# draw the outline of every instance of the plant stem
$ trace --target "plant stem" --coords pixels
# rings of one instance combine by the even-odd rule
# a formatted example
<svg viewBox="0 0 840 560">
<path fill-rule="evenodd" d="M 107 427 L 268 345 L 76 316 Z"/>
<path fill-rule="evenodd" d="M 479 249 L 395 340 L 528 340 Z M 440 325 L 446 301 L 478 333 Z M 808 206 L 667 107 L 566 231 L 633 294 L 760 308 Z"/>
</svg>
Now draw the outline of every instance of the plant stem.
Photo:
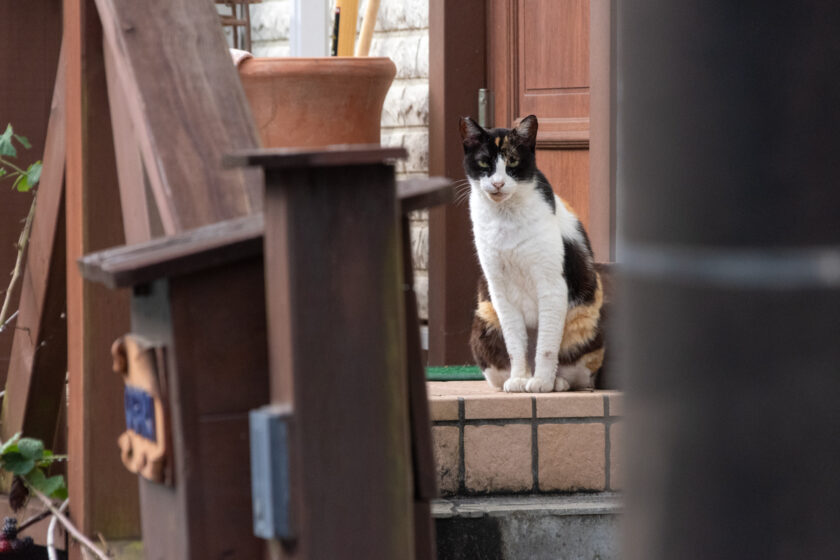
<svg viewBox="0 0 840 560">
<path fill-rule="evenodd" d="M 49 510 L 45 510 L 35 515 L 22 522 L 18 527 L 18 533 L 23 531 L 30 526 L 38 522 L 51 515 L 53 513 Z"/>
<path fill-rule="evenodd" d="M 49 524 L 47 535 L 47 551 L 50 560 L 57 560 L 57 555 L 54 544 L 54 536 L 57 519 L 54 515 Z M 62 503 L 58 510 L 62 514 L 69 504 L 69 498 Z M 48 509 L 47 511 L 51 513 Z"/>
<path fill-rule="evenodd" d="M 37 196 L 35 192 L 26 221 L 18 242 L 18 252 L 14 269 L 12 274 L 12 278 L 6 292 L 2 308 L 0 308 L 0 325 L 4 325 L 12 297 L 12 293 L 21 273 L 26 246 L 28 243 L 35 211 Z"/>
<path fill-rule="evenodd" d="M 91 551 L 101 560 L 110 560 L 107 555 L 103 552 L 91 541 L 74 526 L 72 522 L 63 515 L 52 503 L 50 499 L 41 492 L 30 485 L 27 485 L 30 491 L 46 505 L 55 517 L 76 540 Z"/>
<path fill-rule="evenodd" d="M 26 172 L 22 169 L 14 164 L 2 158 L 0 158 L 0 164 L 5 165 L 11 168 L 15 171 L 21 174 L 25 174 Z"/>
</svg>

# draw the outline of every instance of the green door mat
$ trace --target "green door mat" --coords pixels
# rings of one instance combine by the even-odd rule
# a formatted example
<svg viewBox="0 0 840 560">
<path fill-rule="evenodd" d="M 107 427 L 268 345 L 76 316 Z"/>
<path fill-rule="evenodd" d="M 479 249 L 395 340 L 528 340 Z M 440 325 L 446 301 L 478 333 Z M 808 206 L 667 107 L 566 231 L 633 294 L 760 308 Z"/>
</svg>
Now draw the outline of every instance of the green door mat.
<svg viewBox="0 0 840 560">
<path fill-rule="evenodd" d="M 436 367 L 426 367 L 426 376 L 428 381 L 452 381 L 475 380 L 483 380 L 484 378 L 480 370 L 477 366 L 440 366 Z"/>
</svg>

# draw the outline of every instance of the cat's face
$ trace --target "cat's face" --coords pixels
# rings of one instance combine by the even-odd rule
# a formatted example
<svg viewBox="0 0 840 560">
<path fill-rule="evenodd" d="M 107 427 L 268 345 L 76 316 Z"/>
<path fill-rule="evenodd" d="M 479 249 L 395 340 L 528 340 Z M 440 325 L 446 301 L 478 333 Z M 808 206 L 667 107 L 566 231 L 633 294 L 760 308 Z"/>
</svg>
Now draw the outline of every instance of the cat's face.
<svg viewBox="0 0 840 560">
<path fill-rule="evenodd" d="M 479 191 L 494 203 L 502 203 L 515 195 L 521 183 L 530 182 L 536 173 L 535 152 L 537 128 L 537 119 L 533 114 L 522 119 L 517 127 L 513 129 L 500 128 L 485 130 L 469 117 L 461 118 L 460 128 L 464 149 L 464 168 L 472 188 Z"/>
</svg>

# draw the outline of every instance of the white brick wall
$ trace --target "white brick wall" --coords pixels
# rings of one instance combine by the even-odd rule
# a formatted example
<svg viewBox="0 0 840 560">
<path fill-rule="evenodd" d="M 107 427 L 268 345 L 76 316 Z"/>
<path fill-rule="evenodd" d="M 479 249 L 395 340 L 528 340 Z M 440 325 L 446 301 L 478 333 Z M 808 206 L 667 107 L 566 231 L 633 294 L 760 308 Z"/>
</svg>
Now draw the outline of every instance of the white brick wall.
<svg viewBox="0 0 840 560">
<path fill-rule="evenodd" d="M 388 146 L 404 146 L 409 154 L 408 160 L 398 163 L 397 172 L 401 177 L 428 176 L 429 72 L 429 39 L 428 0 L 381 0 L 370 56 L 389 56 L 397 67 L 397 75 L 386 98 L 382 116 L 382 144 Z M 293 0 L 264 0 L 251 6 L 252 30 L 252 50 L 255 56 L 288 56 L 290 52 L 290 27 L 293 5 Z M 427 317 L 427 304 L 428 220 L 424 211 L 412 217 L 412 241 L 416 274 L 415 287 L 417 292 L 421 318 Z M 360 20 L 363 15 L 366 1 L 360 0 Z M 331 0 L 330 14 L 335 3 Z"/>
</svg>

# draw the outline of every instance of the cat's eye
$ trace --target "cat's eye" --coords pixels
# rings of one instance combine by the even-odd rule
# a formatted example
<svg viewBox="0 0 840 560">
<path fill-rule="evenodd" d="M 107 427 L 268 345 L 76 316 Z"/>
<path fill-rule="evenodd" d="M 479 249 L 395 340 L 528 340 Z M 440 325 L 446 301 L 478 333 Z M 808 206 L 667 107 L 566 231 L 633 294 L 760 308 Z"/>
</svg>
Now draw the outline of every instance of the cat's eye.
<svg viewBox="0 0 840 560">
<path fill-rule="evenodd" d="M 512 158 L 507 160 L 507 166 L 510 167 L 515 167 L 519 164 L 519 160 L 514 158 Z"/>
<path fill-rule="evenodd" d="M 479 160 L 478 163 L 479 167 L 484 168 L 488 168 L 491 166 L 487 162 Z"/>
</svg>

